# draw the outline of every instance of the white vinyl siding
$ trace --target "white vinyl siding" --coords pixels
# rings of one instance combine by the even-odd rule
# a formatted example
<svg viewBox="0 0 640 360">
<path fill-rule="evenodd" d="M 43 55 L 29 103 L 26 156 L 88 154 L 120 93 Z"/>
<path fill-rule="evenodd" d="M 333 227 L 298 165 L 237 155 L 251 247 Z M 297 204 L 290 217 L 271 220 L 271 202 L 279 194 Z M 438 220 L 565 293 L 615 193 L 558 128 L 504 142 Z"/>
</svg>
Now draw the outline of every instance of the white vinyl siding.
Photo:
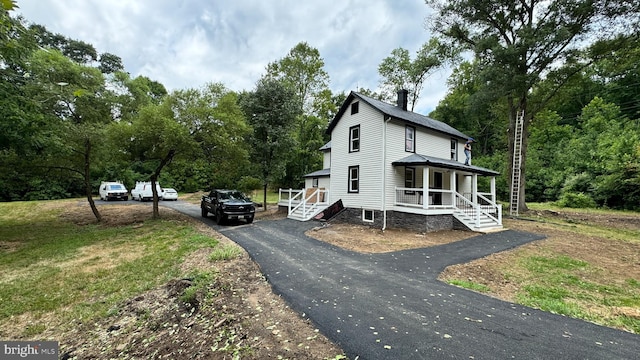
<svg viewBox="0 0 640 360">
<path fill-rule="evenodd" d="M 318 185 L 317 187 L 321 189 L 329 189 L 330 183 L 330 178 L 326 176 L 322 176 L 324 177 L 318 177 Z M 314 187 L 313 184 L 313 179 L 315 178 L 309 177 L 305 179 L 305 187 L 306 189 Z"/>
<path fill-rule="evenodd" d="M 327 169 L 331 167 L 331 151 L 324 151 L 323 158 L 323 169 Z"/>
<path fill-rule="evenodd" d="M 351 115 L 347 110 L 331 132 L 331 160 L 330 199 L 332 203 L 341 199 L 345 207 L 381 210 L 381 203 L 382 183 L 381 179 L 382 169 L 382 130 L 384 122 L 383 114 L 379 112 L 364 102 L 359 102 L 359 113 Z M 359 193 L 348 193 L 348 170 L 350 166 L 359 166 Z M 360 124 L 360 151 L 349 153 L 350 128 Z"/>
</svg>

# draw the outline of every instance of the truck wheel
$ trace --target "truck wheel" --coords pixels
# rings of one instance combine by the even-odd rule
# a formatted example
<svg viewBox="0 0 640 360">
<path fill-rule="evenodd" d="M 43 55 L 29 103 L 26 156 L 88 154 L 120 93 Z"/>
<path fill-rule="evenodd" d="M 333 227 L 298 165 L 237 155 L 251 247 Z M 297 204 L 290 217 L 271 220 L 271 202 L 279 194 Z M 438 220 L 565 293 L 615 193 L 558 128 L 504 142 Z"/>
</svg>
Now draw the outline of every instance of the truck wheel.
<svg viewBox="0 0 640 360">
<path fill-rule="evenodd" d="M 216 213 L 216 220 L 218 225 L 222 225 L 225 222 L 224 217 L 224 216 L 221 210 L 218 210 Z"/>
<path fill-rule="evenodd" d="M 254 218 L 254 216 L 250 216 L 252 217 L 247 218 L 247 224 L 251 224 L 253 222 Z"/>
<path fill-rule="evenodd" d="M 208 214 L 208 212 L 206 208 L 202 207 L 201 208 L 201 216 L 206 218 Z"/>
</svg>

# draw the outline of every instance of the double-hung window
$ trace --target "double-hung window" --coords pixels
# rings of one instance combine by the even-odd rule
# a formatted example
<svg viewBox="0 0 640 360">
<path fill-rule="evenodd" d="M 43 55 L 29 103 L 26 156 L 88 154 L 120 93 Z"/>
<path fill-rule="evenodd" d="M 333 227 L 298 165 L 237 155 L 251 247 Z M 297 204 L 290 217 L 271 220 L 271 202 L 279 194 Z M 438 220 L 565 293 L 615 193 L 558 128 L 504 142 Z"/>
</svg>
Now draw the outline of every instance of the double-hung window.
<svg viewBox="0 0 640 360">
<path fill-rule="evenodd" d="M 452 137 L 451 142 L 451 160 L 457 161 L 458 160 L 457 151 L 457 146 L 458 142 L 457 139 L 453 139 Z"/>
<path fill-rule="evenodd" d="M 410 189 L 415 187 L 415 169 L 411 167 L 406 167 L 405 170 L 405 188 L 409 188 Z M 414 195 L 415 193 L 414 191 L 410 190 L 405 190 L 405 194 L 410 195 Z"/>
<path fill-rule="evenodd" d="M 350 127 L 349 134 L 349 152 L 358 152 L 360 149 L 360 125 L 358 125 Z"/>
<path fill-rule="evenodd" d="M 415 127 L 410 126 L 406 126 L 405 131 L 405 151 L 410 152 L 415 152 Z"/>
<path fill-rule="evenodd" d="M 348 179 L 348 193 L 358 193 L 359 191 L 359 166 L 350 166 L 348 169 L 349 178 Z"/>
</svg>

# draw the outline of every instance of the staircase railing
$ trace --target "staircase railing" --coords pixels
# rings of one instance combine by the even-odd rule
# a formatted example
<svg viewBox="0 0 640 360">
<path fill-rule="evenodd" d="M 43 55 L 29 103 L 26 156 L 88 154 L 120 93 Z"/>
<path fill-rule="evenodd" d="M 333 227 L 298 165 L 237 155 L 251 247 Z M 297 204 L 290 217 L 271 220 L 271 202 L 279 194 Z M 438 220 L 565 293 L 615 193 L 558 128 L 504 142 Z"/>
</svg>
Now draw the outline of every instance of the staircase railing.
<svg viewBox="0 0 640 360">
<path fill-rule="evenodd" d="M 307 219 L 314 215 L 318 208 L 322 205 L 326 205 L 328 197 L 328 190 L 318 188 L 312 192 L 304 199 L 303 194 L 307 191 L 303 190 L 297 194 L 289 199 L 289 210 L 288 215 L 291 215 L 299 209 L 301 210 L 301 214 L 303 219 Z M 302 200 L 294 207 L 292 208 L 293 203 L 295 202 L 298 197 Z"/>
<path fill-rule="evenodd" d="M 455 204 L 457 211 L 461 212 L 468 216 L 472 219 L 472 222 L 476 228 L 480 227 L 481 216 L 484 215 L 494 221 L 501 226 L 502 224 L 502 210 L 501 206 L 490 200 L 480 194 L 477 194 L 477 198 L 482 200 L 486 203 L 482 205 L 473 202 L 461 194 L 456 192 L 455 194 L 456 198 L 456 204 Z"/>
</svg>

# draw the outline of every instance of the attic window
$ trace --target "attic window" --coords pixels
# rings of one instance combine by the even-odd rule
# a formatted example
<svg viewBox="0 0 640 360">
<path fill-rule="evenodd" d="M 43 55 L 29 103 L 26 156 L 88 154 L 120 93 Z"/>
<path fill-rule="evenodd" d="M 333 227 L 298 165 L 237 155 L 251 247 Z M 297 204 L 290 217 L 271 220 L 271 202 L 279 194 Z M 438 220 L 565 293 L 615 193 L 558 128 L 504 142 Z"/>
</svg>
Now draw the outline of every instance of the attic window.
<svg viewBox="0 0 640 360">
<path fill-rule="evenodd" d="M 351 104 L 351 115 L 357 114 L 359 111 L 359 102 L 355 102 Z"/>
</svg>

